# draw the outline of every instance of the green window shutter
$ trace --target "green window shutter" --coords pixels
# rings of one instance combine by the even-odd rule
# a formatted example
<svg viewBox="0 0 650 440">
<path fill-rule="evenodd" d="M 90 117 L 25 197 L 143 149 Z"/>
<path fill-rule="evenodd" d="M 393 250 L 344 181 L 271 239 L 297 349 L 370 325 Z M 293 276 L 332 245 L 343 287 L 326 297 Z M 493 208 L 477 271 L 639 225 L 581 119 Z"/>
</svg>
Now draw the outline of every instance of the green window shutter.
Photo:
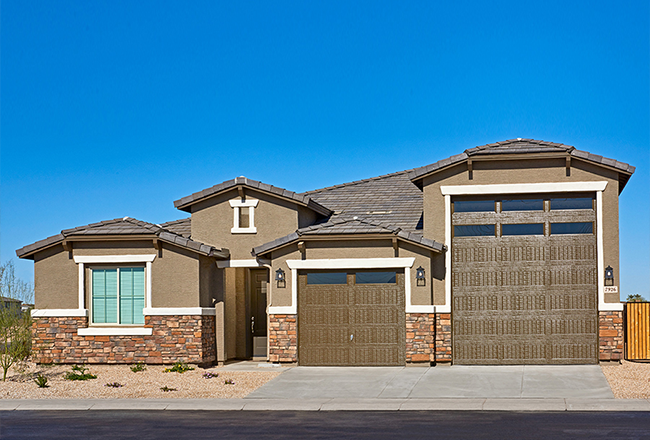
<svg viewBox="0 0 650 440">
<path fill-rule="evenodd" d="M 118 279 L 117 269 L 94 269 L 92 272 L 92 314 L 94 323 L 117 323 L 117 277 Z"/>
<path fill-rule="evenodd" d="M 144 324 L 143 307 L 144 309 L 144 283 L 144 268 L 140 267 L 133 268 L 120 268 L 120 324 Z"/>
</svg>

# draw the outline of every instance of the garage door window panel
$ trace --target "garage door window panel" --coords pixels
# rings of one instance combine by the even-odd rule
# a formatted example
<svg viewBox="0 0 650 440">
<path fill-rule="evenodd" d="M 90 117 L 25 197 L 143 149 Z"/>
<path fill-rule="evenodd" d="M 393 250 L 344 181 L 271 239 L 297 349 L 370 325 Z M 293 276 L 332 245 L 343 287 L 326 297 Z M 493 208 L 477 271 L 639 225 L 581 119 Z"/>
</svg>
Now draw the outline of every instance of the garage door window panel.
<svg viewBox="0 0 650 440">
<path fill-rule="evenodd" d="M 494 200 L 476 200 L 474 201 L 454 201 L 453 206 L 454 212 L 495 212 L 496 205 Z"/>
<path fill-rule="evenodd" d="M 490 225 L 454 225 L 454 237 L 469 237 L 490 236 L 494 237 L 495 235 L 496 228 L 494 224 Z"/>
<path fill-rule="evenodd" d="M 582 234 L 593 234 L 593 222 L 573 222 L 571 223 L 551 223 L 551 235 L 559 235 Z"/>
<path fill-rule="evenodd" d="M 535 224 L 502 224 L 502 236 L 511 236 L 534 235 L 544 235 L 544 223 L 537 223 Z"/>
<path fill-rule="evenodd" d="M 501 212 L 516 211 L 544 211 L 544 199 L 512 199 L 510 200 L 503 200 L 501 203 Z"/>
<path fill-rule="evenodd" d="M 593 198 L 552 198 L 550 201 L 550 207 L 552 211 L 557 210 L 594 210 L 593 204 L 594 200 Z"/>
<path fill-rule="evenodd" d="M 307 274 L 307 284 L 314 285 L 342 285 L 347 284 L 347 272 L 312 272 Z"/>
<path fill-rule="evenodd" d="M 396 272 L 356 272 L 356 284 L 396 284 Z"/>
</svg>

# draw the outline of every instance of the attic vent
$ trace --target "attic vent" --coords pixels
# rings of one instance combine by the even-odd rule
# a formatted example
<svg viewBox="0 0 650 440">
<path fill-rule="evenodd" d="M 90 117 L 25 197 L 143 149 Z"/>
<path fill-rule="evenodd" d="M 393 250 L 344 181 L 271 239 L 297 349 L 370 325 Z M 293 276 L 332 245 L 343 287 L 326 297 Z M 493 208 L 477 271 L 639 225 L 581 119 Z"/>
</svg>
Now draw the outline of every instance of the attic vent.
<svg viewBox="0 0 650 440">
<path fill-rule="evenodd" d="M 392 213 L 392 209 L 391 211 L 369 211 L 365 213 L 367 214 L 388 214 Z"/>
</svg>

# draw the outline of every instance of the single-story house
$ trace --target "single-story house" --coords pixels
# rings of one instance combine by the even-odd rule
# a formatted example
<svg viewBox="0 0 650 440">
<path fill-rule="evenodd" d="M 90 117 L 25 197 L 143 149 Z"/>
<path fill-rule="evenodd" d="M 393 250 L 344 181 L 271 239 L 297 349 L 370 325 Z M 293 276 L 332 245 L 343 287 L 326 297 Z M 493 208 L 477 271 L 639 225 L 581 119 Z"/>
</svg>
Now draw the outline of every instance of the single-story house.
<svg viewBox="0 0 650 440">
<path fill-rule="evenodd" d="M 622 305 L 619 300 L 618 197 L 636 168 L 627 164 L 556 143 L 519 138 L 472 148 L 431 165 L 299 194 L 241 176 L 176 200 L 173 205 L 191 217 L 158 225 L 125 217 L 74 228 L 17 250 L 18 257 L 35 261 L 34 351 L 37 362 L 85 363 L 169 363 L 179 360 L 203 365 L 248 358 L 305 365 L 402 365 L 415 362 L 469 364 L 583 364 L 623 358 Z"/>
</svg>

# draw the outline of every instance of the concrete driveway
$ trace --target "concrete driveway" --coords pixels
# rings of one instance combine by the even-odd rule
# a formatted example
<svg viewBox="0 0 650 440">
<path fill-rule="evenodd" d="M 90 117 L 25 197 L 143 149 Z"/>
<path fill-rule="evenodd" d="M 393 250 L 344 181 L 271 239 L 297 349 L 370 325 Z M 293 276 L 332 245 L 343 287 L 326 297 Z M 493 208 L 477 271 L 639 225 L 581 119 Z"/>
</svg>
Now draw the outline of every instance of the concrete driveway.
<svg viewBox="0 0 650 440">
<path fill-rule="evenodd" d="M 540 398 L 544 399 L 561 398 L 577 398 L 614 399 L 611 389 L 598 364 L 574 366 L 469 366 L 407 367 L 300 367 L 290 368 L 246 397 L 257 399 L 267 399 L 378 398 L 394 399 L 399 398 L 425 399 L 438 398 Z"/>
</svg>

